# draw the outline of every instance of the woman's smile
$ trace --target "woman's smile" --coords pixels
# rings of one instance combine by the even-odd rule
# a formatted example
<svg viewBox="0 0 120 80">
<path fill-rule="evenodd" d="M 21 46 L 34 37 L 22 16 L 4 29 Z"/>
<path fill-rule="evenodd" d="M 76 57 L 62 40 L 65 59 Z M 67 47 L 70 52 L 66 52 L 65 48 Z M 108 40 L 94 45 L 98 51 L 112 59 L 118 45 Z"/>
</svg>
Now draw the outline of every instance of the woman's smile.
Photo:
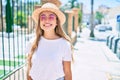
<svg viewBox="0 0 120 80">
<path fill-rule="evenodd" d="M 51 27 L 53 25 L 50 23 L 46 23 L 42 25 L 45 27 Z"/>
</svg>

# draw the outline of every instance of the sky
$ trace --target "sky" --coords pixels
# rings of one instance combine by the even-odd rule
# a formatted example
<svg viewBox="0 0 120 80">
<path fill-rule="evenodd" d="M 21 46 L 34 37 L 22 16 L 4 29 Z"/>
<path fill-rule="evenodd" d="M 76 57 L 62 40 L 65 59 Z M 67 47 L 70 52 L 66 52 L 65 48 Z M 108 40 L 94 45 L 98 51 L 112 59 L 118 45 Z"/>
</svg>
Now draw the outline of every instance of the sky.
<svg viewBox="0 0 120 80">
<path fill-rule="evenodd" d="M 107 5 L 109 7 L 113 7 L 120 6 L 120 0 L 94 0 L 94 10 L 98 9 L 98 6 L 101 5 Z M 77 0 L 80 4 L 82 2 L 86 8 L 86 9 L 90 11 L 91 7 L 90 4 L 91 6 L 91 0 Z M 66 4 L 69 0 L 60 0 L 62 3 L 62 5 Z M 34 1 L 32 0 L 22 0 L 23 2 L 26 1 Z M 2 0 L 4 4 L 6 3 L 5 0 Z M 41 1 L 39 0 L 33 0 L 36 1 Z"/>
<path fill-rule="evenodd" d="M 94 4 L 93 7 L 94 5 L 94 10 L 98 9 L 98 6 L 101 5 L 107 5 L 109 7 L 113 7 L 120 6 L 120 0 L 94 0 Z M 90 7 L 91 3 L 91 0 L 77 0 L 78 2 L 82 2 L 87 9 L 90 10 L 91 6 Z M 63 3 L 61 4 L 64 4 L 68 2 L 68 0 L 59 0 Z"/>
</svg>

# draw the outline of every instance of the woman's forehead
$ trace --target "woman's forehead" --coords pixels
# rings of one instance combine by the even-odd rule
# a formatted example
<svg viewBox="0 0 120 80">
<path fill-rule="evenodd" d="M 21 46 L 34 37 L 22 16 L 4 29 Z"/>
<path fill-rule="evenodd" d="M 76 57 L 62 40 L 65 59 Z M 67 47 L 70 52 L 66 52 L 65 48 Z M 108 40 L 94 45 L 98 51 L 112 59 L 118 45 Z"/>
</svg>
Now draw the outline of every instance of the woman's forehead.
<svg viewBox="0 0 120 80">
<path fill-rule="evenodd" d="M 54 12 L 48 11 L 44 11 L 39 14 L 55 14 L 56 15 Z"/>
</svg>

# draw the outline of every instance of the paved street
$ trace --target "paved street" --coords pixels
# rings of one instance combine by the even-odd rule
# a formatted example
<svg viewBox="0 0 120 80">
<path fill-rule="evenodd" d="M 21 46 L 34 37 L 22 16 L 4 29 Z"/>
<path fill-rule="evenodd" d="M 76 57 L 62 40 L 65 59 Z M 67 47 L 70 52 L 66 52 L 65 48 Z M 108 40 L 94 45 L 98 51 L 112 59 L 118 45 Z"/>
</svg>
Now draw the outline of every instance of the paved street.
<svg viewBox="0 0 120 80">
<path fill-rule="evenodd" d="M 88 40 L 87 36 L 83 38 L 79 38 L 78 37 L 77 42 L 74 47 L 75 48 L 74 55 L 74 62 L 72 66 L 73 76 L 73 80 L 120 80 L 120 61 L 112 51 L 106 46 L 105 42 L 101 42 L 90 40 Z"/>
</svg>

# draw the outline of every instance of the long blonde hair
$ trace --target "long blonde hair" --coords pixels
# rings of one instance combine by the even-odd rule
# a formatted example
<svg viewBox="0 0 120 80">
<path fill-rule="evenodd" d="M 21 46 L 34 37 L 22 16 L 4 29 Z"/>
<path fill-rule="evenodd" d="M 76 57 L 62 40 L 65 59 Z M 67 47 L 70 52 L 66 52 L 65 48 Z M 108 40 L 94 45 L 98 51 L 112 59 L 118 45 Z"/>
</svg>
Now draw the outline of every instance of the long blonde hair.
<svg viewBox="0 0 120 80">
<path fill-rule="evenodd" d="M 35 51 L 38 47 L 38 44 L 40 40 L 40 38 L 43 34 L 45 32 L 41 29 L 40 24 L 40 18 L 38 21 L 38 24 L 36 28 L 35 29 L 36 33 L 36 37 L 32 45 L 32 47 L 29 55 L 28 56 L 28 60 L 30 67 L 32 65 L 31 62 L 32 57 Z M 72 49 L 72 45 L 70 37 L 65 33 L 63 29 L 59 19 L 57 17 L 57 26 L 55 28 L 55 33 L 59 36 L 65 39 L 71 43 L 71 47 Z"/>
</svg>

